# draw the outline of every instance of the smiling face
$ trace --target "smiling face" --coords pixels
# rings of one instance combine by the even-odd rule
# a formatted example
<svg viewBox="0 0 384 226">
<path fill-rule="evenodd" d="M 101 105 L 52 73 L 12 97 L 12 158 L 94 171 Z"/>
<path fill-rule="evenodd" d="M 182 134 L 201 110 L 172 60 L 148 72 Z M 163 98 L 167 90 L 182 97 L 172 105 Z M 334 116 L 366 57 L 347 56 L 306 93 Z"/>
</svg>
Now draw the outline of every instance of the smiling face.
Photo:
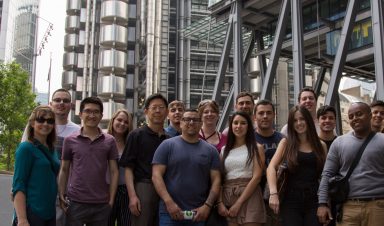
<svg viewBox="0 0 384 226">
<path fill-rule="evenodd" d="M 296 111 L 294 115 L 294 122 L 293 127 L 294 125 L 294 130 L 295 130 L 297 134 L 305 134 L 307 130 L 307 124 L 304 117 L 300 111 Z"/>
<path fill-rule="evenodd" d="M 300 105 L 304 107 L 313 115 L 315 115 L 316 111 L 317 103 L 314 93 L 310 91 L 303 91 L 300 96 L 299 102 L 299 106 Z"/>
<path fill-rule="evenodd" d="M 199 130 L 201 129 L 202 124 L 200 116 L 198 112 L 194 112 L 192 111 L 190 112 L 188 111 L 183 114 L 181 125 L 182 134 L 183 136 L 192 137 L 198 138 L 199 134 Z"/>
<path fill-rule="evenodd" d="M 254 105 L 252 98 L 249 96 L 243 96 L 238 98 L 235 107 L 236 111 L 244 112 L 251 116 L 253 111 Z"/>
<path fill-rule="evenodd" d="M 275 114 L 271 105 L 267 104 L 268 105 L 258 105 L 256 109 L 255 115 L 254 115 L 257 126 L 257 129 L 262 130 L 268 130 L 273 129 L 273 125 Z"/>
<path fill-rule="evenodd" d="M 348 116 L 350 125 L 357 135 L 358 134 L 363 134 L 370 130 L 371 125 L 371 121 L 372 115 L 368 106 L 362 103 L 353 103 L 350 107 L 348 111 Z"/>
<path fill-rule="evenodd" d="M 52 96 L 52 100 L 50 103 L 55 113 L 55 115 L 66 117 L 67 117 L 70 111 L 71 107 L 71 98 L 69 94 L 69 93 L 62 91 L 58 91 Z"/>
<path fill-rule="evenodd" d="M 84 108 L 80 113 L 79 115 L 83 122 L 84 127 L 95 128 L 97 128 L 103 116 L 99 105 L 98 104 L 90 103 L 86 103 L 84 106 Z"/>
<path fill-rule="evenodd" d="M 383 127 L 384 113 L 384 106 L 380 106 L 378 105 L 371 108 L 372 114 L 372 121 L 371 119 L 372 128 L 376 130 L 377 132 L 381 131 L 382 127 Z"/>
<path fill-rule="evenodd" d="M 163 100 L 159 98 L 156 98 L 150 101 L 148 108 L 145 109 L 144 112 L 147 118 L 149 126 L 153 125 L 157 125 L 159 126 L 163 124 L 164 124 L 164 120 L 165 120 L 168 114 L 168 110 L 166 104 Z"/>
<path fill-rule="evenodd" d="M 122 135 L 126 133 L 129 127 L 129 123 L 130 123 L 129 119 L 126 113 L 124 112 L 120 112 L 116 117 L 113 122 L 113 131 L 115 135 Z"/>
<path fill-rule="evenodd" d="M 180 124 L 181 119 L 184 112 L 184 106 L 181 104 L 173 104 L 171 103 L 169 108 L 168 119 L 170 120 L 171 124 L 175 125 L 176 124 Z"/>
<path fill-rule="evenodd" d="M 320 116 L 319 117 L 318 122 L 319 120 L 319 126 L 321 131 L 328 132 L 332 131 L 335 129 L 336 125 L 336 118 L 334 113 L 330 111 L 327 111 L 326 113 Z"/>
<path fill-rule="evenodd" d="M 235 115 L 232 122 L 232 131 L 236 138 L 245 138 L 246 134 L 247 134 L 248 124 L 247 119 L 240 115 Z"/>
<path fill-rule="evenodd" d="M 217 124 L 219 117 L 218 112 L 216 112 L 214 108 L 210 105 L 205 105 L 203 110 L 202 111 L 202 120 L 204 125 L 211 125 L 215 126 Z"/>
</svg>

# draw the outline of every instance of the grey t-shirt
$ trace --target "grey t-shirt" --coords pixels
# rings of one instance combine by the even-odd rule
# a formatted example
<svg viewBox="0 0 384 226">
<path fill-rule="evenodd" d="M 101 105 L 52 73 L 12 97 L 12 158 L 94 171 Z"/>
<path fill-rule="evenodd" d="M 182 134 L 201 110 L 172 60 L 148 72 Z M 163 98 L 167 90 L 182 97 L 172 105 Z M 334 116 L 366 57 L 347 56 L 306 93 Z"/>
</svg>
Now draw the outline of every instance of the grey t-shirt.
<svg viewBox="0 0 384 226">
<path fill-rule="evenodd" d="M 160 144 L 155 153 L 152 164 L 157 164 L 166 165 L 166 171 L 164 177 L 164 181 L 168 192 L 180 208 L 184 210 L 192 210 L 204 204 L 208 196 L 211 185 L 210 182 L 210 170 L 219 170 L 220 164 L 219 155 L 215 147 L 202 140 L 196 143 L 189 143 L 183 140 L 181 136 L 177 136 L 166 140 Z"/>
<path fill-rule="evenodd" d="M 358 164 L 352 173 L 349 179 L 350 190 L 348 198 L 363 198 L 384 197 L 384 134 L 377 133 L 368 144 L 362 155 Z M 353 135 L 353 131 L 350 132 L 335 139 L 330 148 L 323 171 L 318 193 L 319 195 L 319 203 L 327 203 L 328 199 L 328 180 L 338 173 L 343 176 L 347 175 L 348 170 L 364 140 L 358 138 Z"/>
</svg>

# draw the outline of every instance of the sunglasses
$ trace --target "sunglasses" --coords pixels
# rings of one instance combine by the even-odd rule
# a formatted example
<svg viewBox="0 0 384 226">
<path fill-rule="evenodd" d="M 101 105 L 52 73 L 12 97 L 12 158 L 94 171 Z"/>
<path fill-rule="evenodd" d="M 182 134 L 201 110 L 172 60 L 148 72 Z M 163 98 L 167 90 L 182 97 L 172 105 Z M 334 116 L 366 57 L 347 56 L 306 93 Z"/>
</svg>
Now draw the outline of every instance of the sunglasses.
<svg viewBox="0 0 384 226">
<path fill-rule="evenodd" d="M 36 118 L 35 121 L 42 124 L 45 122 L 47 122 L 47 123 L 52 125 L 53 124 L 55 123 L 55 119 L 53 118 L 47 118 L 39 117 L 41 118 Z"/>
</svg>

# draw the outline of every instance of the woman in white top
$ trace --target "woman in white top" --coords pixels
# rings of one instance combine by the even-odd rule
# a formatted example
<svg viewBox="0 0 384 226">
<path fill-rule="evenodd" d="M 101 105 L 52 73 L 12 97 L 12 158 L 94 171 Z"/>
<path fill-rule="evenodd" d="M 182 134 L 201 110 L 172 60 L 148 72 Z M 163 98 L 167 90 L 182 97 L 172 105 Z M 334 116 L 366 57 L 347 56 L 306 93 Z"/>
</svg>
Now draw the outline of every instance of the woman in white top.
<svg viewBox="0 0 384 226">
<path fill-rule="evenodd" d="M 250 116 L 242 112 L 236 112 L 232 117 L 229 124 L 228 139 L 226 145 L 221 153 L 224 173 L 223 178 L 223 185 L 219 199 L 218 204 L 220 214 L 227 217 L 229 226 L 235 226 L 239 225 L 250 226 L 258 226 L 265 223 L 266 217 L 265 209 L 261 191 L 259 184 L 262 174 L 264 166 L 264 153 L 263 146 L 256 143 L 253 125 Z"/>
</svg>

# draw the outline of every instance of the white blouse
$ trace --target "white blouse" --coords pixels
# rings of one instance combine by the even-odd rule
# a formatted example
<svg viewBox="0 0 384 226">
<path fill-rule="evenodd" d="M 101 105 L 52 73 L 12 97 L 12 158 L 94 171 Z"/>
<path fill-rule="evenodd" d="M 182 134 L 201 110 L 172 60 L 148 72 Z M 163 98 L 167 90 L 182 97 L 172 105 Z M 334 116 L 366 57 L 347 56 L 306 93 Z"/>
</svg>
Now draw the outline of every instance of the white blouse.
<svg viewBox="0 0 384 226">
<path fill-rule="evenodd" d="M 240 178 L 250 178 L 252 177 L 253 161 L 248 165 L 247 166 L 248 152 L 247 147 L 245 144 L 241 146 L 233 149 L 229 151 L 229 153 L 225 160 L 224 165 L 226 173 L 226 180 L 228 180 Z M 220 153 L 223 154 L 223 151 Z"/>
</svg>

